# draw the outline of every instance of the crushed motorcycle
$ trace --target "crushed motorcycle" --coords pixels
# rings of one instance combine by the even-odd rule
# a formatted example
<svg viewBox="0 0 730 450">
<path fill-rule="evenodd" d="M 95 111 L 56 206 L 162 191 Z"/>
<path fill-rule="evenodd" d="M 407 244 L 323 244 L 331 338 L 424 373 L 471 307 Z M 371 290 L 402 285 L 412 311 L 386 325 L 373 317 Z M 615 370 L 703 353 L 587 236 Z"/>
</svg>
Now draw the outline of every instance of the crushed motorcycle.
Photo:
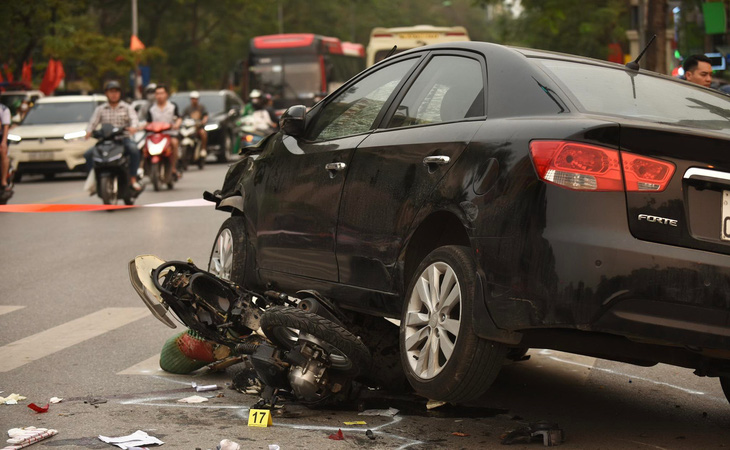
<svg viewBox="0 0 730 450">
<path fill-rule="evenodd" d="M 170 328 L 176 328 L 176 321 L 187 327 L 199 337 L 227 348 L 231 356 L 246 358 L 264 387 L 256 407 L 273 408 L 282 396 L 289 395 L 305 405 L 314 407 L 353 399 L 362 387 L 363 376 L 370 371 L 372 363 L 371 353 L 360 338 L 348 330 L 343 322 L 346 318 L 336 305 L 312 291 L 301 291 L 294 297 L 274 291 L 254 292 L 198 268 L 190 261 L 165 261 L 151 255 L 137 256 L 129 265 L 130 280 L 135 290 L 155 317 Z"/>
</svg>

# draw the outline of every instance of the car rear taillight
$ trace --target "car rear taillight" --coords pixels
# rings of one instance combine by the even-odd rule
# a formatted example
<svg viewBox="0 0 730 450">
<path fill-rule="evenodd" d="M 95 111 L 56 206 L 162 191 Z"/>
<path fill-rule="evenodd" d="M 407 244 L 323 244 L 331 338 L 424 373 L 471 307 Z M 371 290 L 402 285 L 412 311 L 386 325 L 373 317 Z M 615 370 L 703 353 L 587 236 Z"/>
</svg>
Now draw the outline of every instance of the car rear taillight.
<svg viewBox="0 0 730 450">
<path fill-rule="evenodd" d="M 545 181 L 574 190 L 609 191 L 660 191 L 665 189 L 674 172 L 674 165 L 668 162 L 624 152 L 587 144 L 562 141 L 534 141 L 529 144 L 532 159 L 539 177 Z M 621 164 L 623 158 L 623 171 Z"/>
</svg>

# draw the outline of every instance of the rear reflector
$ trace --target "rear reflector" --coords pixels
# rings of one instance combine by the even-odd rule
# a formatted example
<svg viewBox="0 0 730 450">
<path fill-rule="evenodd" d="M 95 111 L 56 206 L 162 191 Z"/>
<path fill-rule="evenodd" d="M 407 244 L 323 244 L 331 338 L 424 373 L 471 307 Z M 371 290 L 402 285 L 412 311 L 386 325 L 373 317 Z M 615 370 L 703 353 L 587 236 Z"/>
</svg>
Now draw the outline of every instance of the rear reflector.
<svg viewBox="0 0 730 450">
<path fill-rule="evenodd" d="M 539 177 L 543 180 L 572 190 L 614 191 L 664 191 L 674 172 L 674 165 L 668 162 L 624 152 L 619 155 L 619 151 L 611 149 L 580 143 L 561 141 L 534 141 L 529 144 L 532 159 Z M 623 171 L 621 164 L 623 157 Z"/>
</svg>

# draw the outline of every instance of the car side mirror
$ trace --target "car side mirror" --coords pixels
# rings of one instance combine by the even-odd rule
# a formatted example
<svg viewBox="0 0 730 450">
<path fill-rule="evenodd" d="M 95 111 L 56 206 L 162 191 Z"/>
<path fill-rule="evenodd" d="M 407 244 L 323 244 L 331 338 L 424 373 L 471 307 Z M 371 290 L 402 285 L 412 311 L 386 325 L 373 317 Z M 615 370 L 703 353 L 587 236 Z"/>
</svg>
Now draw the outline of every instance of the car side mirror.
<svg viewBox="0 0 730 450">
<path fill-rule="evenodd" d="M 303 134 L 305 127 L 305 120 L 307 109 L 305 105 L 296 105 L 287 109 L 282 115 L 280 121 L 280 128 L 284 133 L 295 137 Z"/>
</svg>

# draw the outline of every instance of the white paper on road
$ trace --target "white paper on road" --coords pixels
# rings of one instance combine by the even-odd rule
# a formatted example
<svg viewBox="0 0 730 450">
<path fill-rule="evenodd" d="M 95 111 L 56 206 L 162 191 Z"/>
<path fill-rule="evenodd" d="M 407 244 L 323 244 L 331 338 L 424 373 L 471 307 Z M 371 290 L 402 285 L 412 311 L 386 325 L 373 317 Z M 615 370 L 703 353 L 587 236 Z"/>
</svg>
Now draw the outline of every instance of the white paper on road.
<svg viewBox="0 0 730 450">
<path fill-rule="evenodd" d="M 12 394 L 6 397 L 0 397 L 0 404 L 14 405 L 18 403 L 18 401 L 27 399 L 25 398 L 27 397 L 14 393 L 12 393 Z"/>
<path fill-rule="evenodd" d="M 110 437 L 99 435 L 98 438 L 104 442 L 114 445 L 125 450 L 134 447 L 138 447 L 146 445 L 151 445 L 153 444 L 160 445 L 164 444 L 164 442 L 153 436 L 148 435 L 147 433 L 141 430 L 138 430 L 134 433 L 126 436 L 118 437 Z"/>
<path fill-rule="evenodd" d="M 192 396 L 188 397 L 178 400 L 178 402 L 185 403 L 198 403 L 207 402 L 209 398 L 207 398 L 195 395 L 197 396 Z"/>
<path fill-rule="evenodd" d="M 363 416 L 376 416 L 393 417 L 398 414 L 399 410 L 391 407 L 387 409 L 373 409 L 364 411 L 359 413 L 358 415 Z"/>
</svg>

